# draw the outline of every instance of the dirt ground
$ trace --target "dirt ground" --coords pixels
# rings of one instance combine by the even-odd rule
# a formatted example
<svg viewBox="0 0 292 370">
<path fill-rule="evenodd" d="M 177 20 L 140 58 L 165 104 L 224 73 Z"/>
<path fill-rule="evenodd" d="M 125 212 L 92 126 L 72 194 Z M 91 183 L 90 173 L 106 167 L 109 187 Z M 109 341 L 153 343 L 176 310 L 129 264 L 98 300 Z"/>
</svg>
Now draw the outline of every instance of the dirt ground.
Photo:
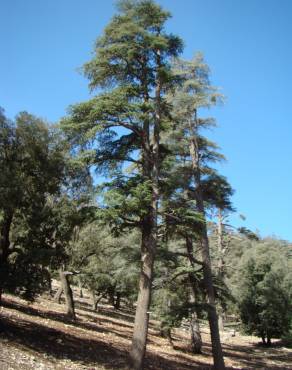
<svg viewBox="0 0 292 370">
<path fill-rule="evenodd" d="M 66 318 L 64 304 L 56 304 L 51 299 L 42 297 L 31 303 L 9 295 L 3 295 L 3 305 L 0 309 L 0 370 L 7 370 L 52 369 L 63 370 L 85 369 L 90 370 L 98 369 L 103 370 L 126 369 L 128 354 L 130 347 L 133 322 L 133 314 L 125 309 L 115 310 L 105 304 L 100 307 L 98 312 L 92 312 L 89 297 L 86 293 L 83 298 L 77 298 L 77 319 L 74 323 Z M 159 337 L 156 322 L 151 322 L 145 365 L 145 369 L 157 370 L 164 369 L 170 370 L 211 369 L 212 360 L 209 334 L 206 327 L 202 327 L 204 346 L 202 355 L 193 355 L 188 352 L 187 333 L 181 329 L 174 332 L 174 348 L 171 347 L 167 340 Z M 280 342 L 271 348 L 260 347 L 258 338 L 237 334 L 233 338 L 230 332 L 221 333 L 227 369 L 278 369 L 285 370 L 292 369 L 292 350 L 282 346 Z"/>
</svg>

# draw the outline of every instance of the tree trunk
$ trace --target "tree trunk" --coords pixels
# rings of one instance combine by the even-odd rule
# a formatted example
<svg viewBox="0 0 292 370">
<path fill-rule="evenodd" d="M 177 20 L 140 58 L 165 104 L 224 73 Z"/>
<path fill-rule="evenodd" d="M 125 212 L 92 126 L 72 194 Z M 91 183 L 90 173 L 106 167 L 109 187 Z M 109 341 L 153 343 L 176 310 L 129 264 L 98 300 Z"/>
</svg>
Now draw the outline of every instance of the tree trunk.
<svg viewBox="0 0 292 370">
<path fill-rule="evenodd" d="M 190 323 L 191 343 L 191 349 L 194 354 L 200 354 L 202 349 L 202 340 L 201 335 L 200 328 L 197 315 L 196 312 L 193 312 L 190 316 Z"/>
<path fill-rule="evenodd" d="M 79 297 L 82 298 L 83 298 L 83 295 L 82 284 L 80 280 L 78 281 L 79 291 Z"/>
<path fill-rule="evenodd" d="M 220 336 L 218 322 L 218 318 L 216 310 L 214 288 L 213 289 L 212 275 L 211 264 L 209 252 L 209 247 L 206 225 L 201 242 L 202 259 L 204 263 L 203 269 L 204 279 L 204 285 L 206 290 L 208 302 L 208 318 L 211 336 L 212 347 L 212 351 L 214 363 L 214 369 L 219 370 L 225 369 L 222 347 L 221 346 Z"/>
<path fill-rule="evenodd" d="M 223 279 L 224 273 L 223 268 L 224 270 L 224 263 L 223 256 L 224 252 L 223 237 L 223 219 L 222 210 L 220 209 L 218 209 L 218 216 L 217 233 L 218 241 L 217 239 L 218 246 L 217 244 L 218 250 L 218 267 L 217 265 L 218 272 L 218 276 Z"/>
<path fill-rule="evenodd" d="M 108 303 L 115 308 L 115 302 L 114 293 L 115 293 L 114 289 L 109 289 L 108 292 Z"/>
<path fill-rule="evenodd" d="M 218 211 L 218 215 L 217 234 L 218 238 L 217 242 L 218 252 L 218 261 L 217 268 L 218 276 L 222 282 L 224 279 L 224 253 L 226 249 L 224 248 L 223 239 L 223 216 L 222 211 L 219 207 Z M 219 330 L 222 331 L 224 330 L 224 309 L 221 303 L 219 301 L 218 316 L 218 320 Z"/>
<path fill-rule="evenodd" d="M 133 370 L 139 370 L 143 368 L 143 362 L 145 354 L 147 339 L 149 319 L 149 308 L 151 300 L 151 292 L 154 262 L 157 245 L 157 219 L 159 195 L 159 184 L 160 158 L 159 151 L 160 135 L 161 113 L 162 102 L 161 101 L 161 77 L 158 72 L 156 76 L 155 99 L 155 116 L 152 124 L 150 127 L 150 117 L 146 118 L 143 123 L 142 166 L 142 170 L 143 176 L 146 180 L 151 182 L 151 203 L 147 214 L 142 221 L 141 264 L 141 269 L 139 283 L 139 289 L 135 319 L 130 357 L 130 364 Z M 149 100 L 149 91 L 146 84 L 144 79 L 141 83 L 145 86 L 144 95 L 145 103 L 148 104 Z M 160 51 L 157 49 L 156 60 L 157 70 L 161 65 L 161 58 Z"/>
<path fill-rule="evenodd" d="M 106 293 L 104 293 L 100 294 L 97 298 L 94 291 L 91 291 L 92 299 L 92 309 L 95 311 L 99 310 L 98 309 L 98 305 L 101 300 L 105 297 Z"/>
<path fill-rule="evenodd" d="M 197 354 L 201 353 L 202 345 L 202 341 L 199 323 L 198 321 L 198 317 L 195 307 L 189 315 L 190 325 L 191 349 L 193 353 Z M 195 261 L 194 254 L 193 245 L 191 237 L 187 236 L 186 239 L 186 246 L 189 262 L 192 267 L 195 267 Z M 189 273 L 190 293 L 189 297 L 190 303 L 196 303 L 196 283 L 191 273 Z"/>
<path fill-rule="evenodd" d="M 219 307 L 218 314 L 218 323 L 219 329 L 220 331 L 224 331 L 224 314 L 220 308 Z"/>
<path fill-rule="evenodd" d="M 208 318 L 211 336 L 213 360 L 214 364 L 214 369 L 219 370 L 225 369 L 223 354 L 221 345 L 215 301 L 215 297 L 212 278 L 212 272 L 208 238 L 203 195 L 201 185 L 201 176 L 199 156 L 199 146 L 197 138 L 197 130 L 198 126 L 197 117 L 197 112 L 195 112 L 195 122 L 189 122 L 189 126 L 191 134 L 190 145 L 190 153 L 192 161 L 192 165 L 195 187 L 196 185 L 196 198 L 197 208 L 203 219 L 201 234 L 201 253 L 203 265 L 204 285 L 207 294 L 208 312 Z"/>
<path fill-rule="evenodd" d="M 53 295 L 52 282 L 52 281 L 50 276 L 48 280 L 49 289 L 49 293 L 50 297 L 51 297 L 55 296 Z"/>
<path fill-rule="evenodd" d="M 13 213 L 11 212 L 5 212 L 3 218 L 0 237 L 0 305 L 1 303 L 2 293 L 3 287 L 5 280 L 5 265 L 6 265 L 9 254 L 10 240 L 10 231 L 13 218 Z"/>
<path fill-rule="evenodd" d="M 114 302 L 114 308 L 118 310 L 120 309 L 120 306 L 121 294 L 122 293 L 118 292 L 116 294 L 115 304 Z"/>
<path fill-rule="evenodd" d="M 165 338 L 167 338 L 168 341 L 171 347 L 174 348 L 174 345 L 172 339 L 171 332 L 171 328 L 169 327 L 165 328 L 161 328 L 160 331 L 160 335 Z"/>
<path fill-rule="evenodd" d="M 70 318 L 74 319 L 76 318 L 75 314 L 75 310 L 73 297 L 72 290 L 70 286 L 68 275 L 72 274 L 67 271 L 63 271 L 62 267 L 60 270 L 59 268 L 59 274 L 65 297 L 65 299 L 67 307 L 67 314 Z"/>
<path fill-rule="evenodd" d="M 269 346 L 270 348 L 271 344 L 271 339 L 268 333 L 267 335 L 267 346 Z"/>
<path fill-rule="evenodd" d="M 60 286 L 55 294 L 54 299 L 54 301 L 58 303 L 59 305 L 61 301 L 62 292 L 63 294 L 63 288 L 61 283 L 61 286 Z"/>
<path fill-rule="evenodd" d="M 89 292 L 91 293 L 92 301 L 92 310 L 96 311 L 97 309 L 97 298 L 95 294 L 95 292 L 96 291 L 92 290 Z"/>
<path fill-rule="evenodd" d="M 135 370 L 140 370 L 143 366 L 143 362 L 145 354 L 147 338 L 149 318 L 149 309 L 151 297 L 151 287 L 153 275 L 154 249 L 155 241 L 150 230 L 143 230 L 142 237 L 142 261 L 139 285 L 139 290 L 136 311 L 131 350 L 130 354 L 131 368 Z"/>
</svg>

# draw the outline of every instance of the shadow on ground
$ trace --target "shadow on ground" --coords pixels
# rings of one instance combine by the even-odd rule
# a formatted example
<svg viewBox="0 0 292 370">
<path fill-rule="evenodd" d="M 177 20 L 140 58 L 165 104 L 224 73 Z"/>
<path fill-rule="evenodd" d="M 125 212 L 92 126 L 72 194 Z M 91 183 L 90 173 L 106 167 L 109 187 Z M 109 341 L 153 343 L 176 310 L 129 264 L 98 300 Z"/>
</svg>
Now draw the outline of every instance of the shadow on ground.
<svg viewBox="0 0 292 370">
<path fill-rule="evenodd" d="M 101 365 L 108 369 L 123 369 L 127 366 L 128 352 L 128 345 L 121 346 L 121 348 L 99 340 L 95 338 L 86 338 L 70 333 L 70 327 L 65 331 L 49 327 L 39 323 L 35 319 L 33 322 L 25 319 L 16 320 L 15 316 L 1 318 L 1 337 L 7 339 L 11 342 L 21 345 L 21 347 L 36 351 L 39 353 L 45 354 L 56 359 L 69 359 L 74 362 L 75 360 L 85 366 L 96 366 Z M 211 369 L 211 367 L 194 360 L 191 364 L 187 364 L 186 359 L 180 358 L 176 359 L 174 355 L 167 359 L 158 354 L 148 353 L 145 363 L 145 369 L 153 370 L 166 369 L 172 370 Z M 88 330 L 89 328 L 82 323 L 69 321 L 65 315 L 59 314 L 51 311 L 45 312 L 17 303 L 4 301 L 3 307 L 17 310 L 23 313 L 37 317 L 54 320 Z M 129 335 L 126 339 L 131 339 Z"/>
<path fill-rule="evenodd" d="M 114 328 L 107 328 L 103 325 L 103 321 L 113 323 L 113 318 L 102 311 L 102 317 L 92 322 L 72 321 L 63 314 L 51 311 L 45 311 L 9 300 L 3 300 L 3 306 L 31 316 L 36 319 L 30 320 L 22 317 L 17 320 L 17 314 L 8 315 L 1 318 L 1 337 L 27 348 L 52 357 L 57 361 L 65 358 L 89 367 L 101 365 L 108 369 L 126 369 L 129 347 L 131 335 L 131 326 L 127 321 Z M 236 369 L 249 369 L 288 370 L 292 367 L 270 365 L 270 363 L 282 361 L 287 363 L 287 357 L 281 351 L 274 348 L 268 350 L 254 346 L 224 344 L 223 348 L 226 356 L 243 364 Z M 145 363 L 145 369 L 152 370 L 189 370 L 193 369 L 208 370 L 213 368 L 189 356 L 185 356 L 184 348 L 178 345 L 177 350 L 171 354 L 165 354 L 148 352 Z M 45 325 L 37 321 L 37 317 L 52 320 L 64 324 L 59 328 L 49 328 L 49 322 Z M 110 333 L 121 338 L 121 343 L 110 343 L 106 338 Z M 79 315 L 89 319 L 94 319 L 94 312 L 87 309 Z M 86 329 L 86 333 L 79 336 L 77 331 L 70 330 L 71 325 L 76 328 Z M 209 356 L 211 352 L 210 344 L 204 344 L 204 355 Z M 105 341 L 99 340 L 94 334 L 98 332 L 105 333 Z M 179 337 L 175 342 L 179 344 Z"/>
</svg>

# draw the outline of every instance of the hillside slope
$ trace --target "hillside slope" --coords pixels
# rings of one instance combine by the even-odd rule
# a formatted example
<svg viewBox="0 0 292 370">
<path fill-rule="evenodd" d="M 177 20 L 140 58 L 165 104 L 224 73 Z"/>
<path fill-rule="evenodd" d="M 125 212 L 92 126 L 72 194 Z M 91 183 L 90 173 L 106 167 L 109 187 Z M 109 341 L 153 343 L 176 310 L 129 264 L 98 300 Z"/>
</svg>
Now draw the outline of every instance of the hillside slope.
<svg viewBox="0 0 292 370">
<path fill-rule="evenodd" d="M 77 299 L 77 321 L 73 322 L 67 319 L 64 313 L 64 304 L 58 305 L 49 298 L 39 297 L 33 304 L 9 295 L 3 295 L 3 305 L 0 309 L 1 330 L 0 345 L 0 370 L 52 369 L 63 370 L 85 369 L 89 370 L 98 369 L 126 369 L 128 351 L 130 347 L 133 322 L 133 314 L 125 308 L 117 311 L 105 304 L 101 306 L 98 312 L 92 311 L 89 298 L 85 291 L 85 297 Z M 203 334 L 204 346 L 202 355 L 193 355 L 188 352 L 187 332 L 177 329 L 174 333 L 174 350 L 170 345 L 167 340 L 160 337 L 156 322 L 151 322 L 145 368 L 154 370 L 165 369 L 172 370 L 211 369 L 212 359 L 211 355 L 209 334 L 207 328 L 203 327 Z M 258 338 L 238 335 L 233 337 L 227 332 L 221 334 L 226 361 L 228 369 L 280 369 L 285 370 L 292 369 L 292 350 L 279 346 L 268 349 L 258 346 Z"/>
</svg>

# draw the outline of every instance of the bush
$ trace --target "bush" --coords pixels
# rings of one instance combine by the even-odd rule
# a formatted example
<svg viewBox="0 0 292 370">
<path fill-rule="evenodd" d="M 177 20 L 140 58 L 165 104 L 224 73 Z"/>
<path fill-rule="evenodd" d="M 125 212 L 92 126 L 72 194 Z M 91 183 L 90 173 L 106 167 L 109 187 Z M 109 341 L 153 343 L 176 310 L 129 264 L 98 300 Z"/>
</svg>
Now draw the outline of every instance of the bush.
<svg viewBox="0 0 292 370">
<path fill-rule="evenodd" d="M 243 255 L 238 274 L 239 279 L 237 294 L 241 319 L 247 333 L 256 335 L 262 338 L 263 343 L 271 345 L 271 338 L 280 338 L 288 334 L 291 320 L 291 312 L 292 304 L 291 300 L 292 294 L 292 281 L 285 249 L 278 246 L 268 246 L 264 243 L 261 243 L 253 249 L 248 251 Z"/>
</svg>

